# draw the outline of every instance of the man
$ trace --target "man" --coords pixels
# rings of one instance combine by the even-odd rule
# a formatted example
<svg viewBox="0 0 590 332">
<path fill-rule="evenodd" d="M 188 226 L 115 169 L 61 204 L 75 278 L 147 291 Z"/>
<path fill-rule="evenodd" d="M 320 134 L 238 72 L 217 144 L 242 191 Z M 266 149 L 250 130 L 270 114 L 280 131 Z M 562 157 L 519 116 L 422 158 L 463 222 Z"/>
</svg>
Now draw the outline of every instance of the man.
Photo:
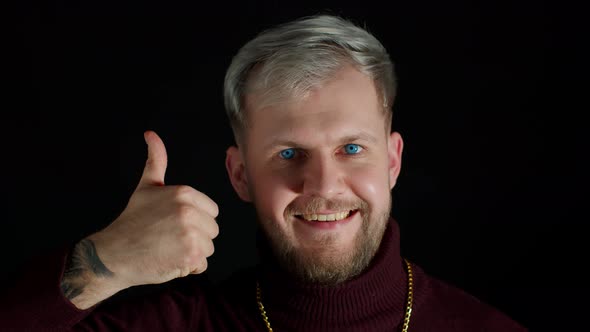
<svg viewBox="0 0 590 332">
<path fill-rule="evenodd" d="M 185 276 L 205 272 L 218 229 L 215 219 L 219 211 L 215 202 L 190 186 L 165 186 L 166 148 L 156 133 L 147 130 L 148 159 L 141 179 L 122 214 L 104 229 L 51 254 L 28 274 L 14 293 L 22 298 L 4 302 L 14 306 L 3 309 L 5 326 L 28 330 L 135 331 L 526 331 L 507 316 L 463 292 L 425 274 L 422 269 L 400 257 L 398 224 L 390 218 L 391 191 L 400 172 L 403 141 L 399 133 L 391 132 L 392 108 L 396 91 L 393 66 L 385 49 L 370 33 L 339 17 L 314 15 L 263 32 L 239 50 L 228 70 L 225 82 L 225 103 L 237 144 L 227 149 L 226 168 L 232 184 L 240 198 L 255 205 L 262 234 L 260 244 L 261 265 L 238 274 L 220 287 L 207 285 L 199 278 Z M 115 294 L 132 286 L 170 282 L 170 286 L 155 294 L 118 301 Z"/>
</svg>

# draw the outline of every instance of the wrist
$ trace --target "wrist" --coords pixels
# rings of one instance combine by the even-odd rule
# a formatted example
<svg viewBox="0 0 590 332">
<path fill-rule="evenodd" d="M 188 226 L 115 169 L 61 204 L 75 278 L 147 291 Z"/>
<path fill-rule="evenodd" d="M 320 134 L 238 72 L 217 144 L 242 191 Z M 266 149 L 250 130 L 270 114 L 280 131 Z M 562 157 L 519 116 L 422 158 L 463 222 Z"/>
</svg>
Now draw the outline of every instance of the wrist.
<svg viewBox="0 0 590 332">
<path fill-rule="evenodd" d="M 64 296 L 80 309 L 86 309 L 95 305 L 126 287 L 122 285 L 119 277 L 105 265 L 94 242 L 97 238 L 90 236 L 77 243 L 68 257 L 61 283 L 61 289 Z"/>
<path fill-rule="evenodd" d="M 91 235 L 86 238 L 87 240 L 91 241 L 94 246 L 94 252 L 95 256 L 92 256 L 96 265 L 94 265 L 96 277 L 103 278 L 104 280 L 120 290 L 133 286 L 135 286 L 126 277 L 127 275 L 126 270 L 127 264 L 124 263 L 124 250 L 117 249 L 125 246 L 118 242 L 121 241 L 120 237 L 112 236 L 105 230 L 102 230 Z"/>
<path fill-rule="evenodd" d="M 84 277 L 76 279 L 69 279 L 64 277 L 61 284 L 64 297 L 70 301 L 75 306 L 79 309 L 85 310 L 97 305 L 120 291 L 120 289 L 104 278 L 98 277 L 89 274 Z M 74 292 L 68 291 L 74 288 Z"/>
</svg>

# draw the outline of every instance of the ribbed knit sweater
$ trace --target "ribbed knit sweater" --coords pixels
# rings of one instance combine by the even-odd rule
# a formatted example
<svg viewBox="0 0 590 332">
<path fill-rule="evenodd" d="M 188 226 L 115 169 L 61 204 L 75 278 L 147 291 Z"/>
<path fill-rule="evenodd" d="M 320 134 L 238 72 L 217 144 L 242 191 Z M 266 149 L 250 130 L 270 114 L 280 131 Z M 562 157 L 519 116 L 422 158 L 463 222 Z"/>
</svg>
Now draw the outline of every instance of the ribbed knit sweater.
<svg viewBox="0 0 590 332">
<path fill-rule="evenodd" d="M 174 280 L 157 291 L 131 296 L 114 296 L 89 310 L 79 310 L 62 295 L 59 286 L 69 246 L 64 247 L 35 262 L 35 268 L 26 273 L 10 293 L 3 295 L 0 309 L 0 331 L 229 331 L 267 331 L 256 302 L 256 281 L 260 283 L 263 303 L 274 332 L 291 331 L 340 331 L 400 331 L 406 306 L 407 292 L 407 276 L 399 245 L 399 226 L 391 219 L 379 250 L 368 268 L 360 275 L 336 286 L 323 286 L 299 282 L 278 267 L 269 256 L 263 254 L 260 266 L 239 272 L 219 286 L 212 285 L 198 275 Z M 426 274 L 422 268 L 412 263 L 414 278 L 414 297 L 409 332 L 472 332 L 481 331 L 514 332 L 528 331 L 503 313 L 459 289 Z"/>
</svg>

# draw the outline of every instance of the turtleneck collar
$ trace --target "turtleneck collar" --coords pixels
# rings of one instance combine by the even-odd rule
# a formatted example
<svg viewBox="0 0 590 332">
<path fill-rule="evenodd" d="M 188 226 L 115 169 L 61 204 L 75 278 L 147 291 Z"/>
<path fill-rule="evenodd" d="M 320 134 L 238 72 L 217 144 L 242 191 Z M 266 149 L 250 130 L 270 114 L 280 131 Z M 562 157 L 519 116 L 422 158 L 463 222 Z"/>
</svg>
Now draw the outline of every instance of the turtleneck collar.
<svg viewBox="0 0 590 332">
<path fill-rule="evenodd" d="M 281 327 L 294 326 L 306 331 L 331 329 L 340 331 L 355 330 L 362 326 L 366 328 L 370 322 L 375 322 L 375 326 L 383 326 L 384 320 L 392 327 L 400 324 L 404 314 L 407 292 L 407 279 L 400 251 L 399 226 L 394 220 L 390 219 L 378 251 L 369 266 L 364 272 L 352 279 L 337 285 L 329 286 L 306 283 L 296 280 L 265 255 L 262 255 L 262 267 L 259 271 L 259 277 L 262 293 L 262 300 L 272 325 L 276 330 L 283 331 Z"/>
</svg>

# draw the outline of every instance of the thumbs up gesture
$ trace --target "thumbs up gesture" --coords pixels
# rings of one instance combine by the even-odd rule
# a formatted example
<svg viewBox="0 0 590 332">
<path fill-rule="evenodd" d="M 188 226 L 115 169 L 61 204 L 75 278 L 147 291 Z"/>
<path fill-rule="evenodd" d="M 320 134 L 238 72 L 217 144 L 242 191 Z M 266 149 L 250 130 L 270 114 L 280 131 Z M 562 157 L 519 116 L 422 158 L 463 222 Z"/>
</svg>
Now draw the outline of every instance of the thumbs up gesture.
<svg viewBox="0 0 590 332">
<path fill-rule="evenodd" d="M 188 186 L 182 185 L 165 185 L 165 175 L 167 164 L 167 153 L 163 142 L 155 132 L 148 131 L 143 134 L 148 147 L 148 157 L 142 176 L 125 209 L 116 220 L 104 229 L 88 237 L 94 243 L 97 253 L 105 267 L 111 271 L 120 289 L 137 285 L 162 283 L 172 279 L 202 272 L 207 269 L 207 258 L 214 253 L 213 239 L 218 235 L 219 230 L 215 219 L 218 214 L 218 205 L 204 194 Z"/>
</svg>

